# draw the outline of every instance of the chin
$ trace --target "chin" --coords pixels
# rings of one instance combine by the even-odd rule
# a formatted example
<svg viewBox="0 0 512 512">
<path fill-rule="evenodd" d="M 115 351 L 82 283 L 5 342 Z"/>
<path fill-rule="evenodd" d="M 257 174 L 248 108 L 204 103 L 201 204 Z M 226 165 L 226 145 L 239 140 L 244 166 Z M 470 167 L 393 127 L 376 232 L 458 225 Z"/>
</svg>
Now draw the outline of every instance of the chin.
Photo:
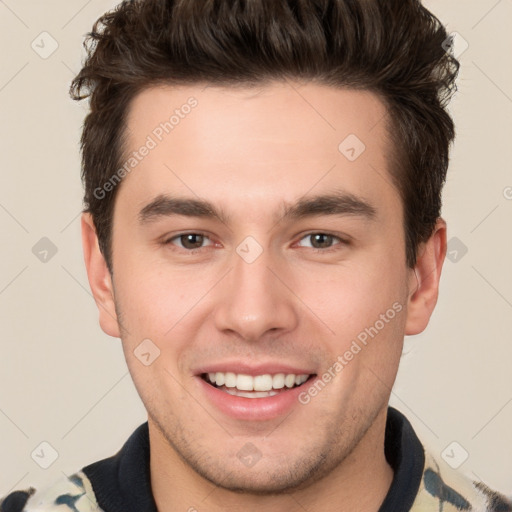
<svg viewBox="0 0 512 512">
<path fill-rule="evenodd" d="M 304 467 L 304 461 L 296 463 L 302 467 L 300 469 L 287 467 L 285 464 L 281 463 L 270 468 L 267 466 L 259 469 L 253 468 L 248 468 L 245 470 L 235 470 L 231 467 L 225 467 L 220 472 L 218 467 L 214 472 L 207 469 L 196 467 L 192 467 L 197 473 L 217 487 L 239 494 L 268 495 L 268 496 L 281 494 L 307 488 L 322 476 L 319 467 L 308 468 Z"/>
</svg>

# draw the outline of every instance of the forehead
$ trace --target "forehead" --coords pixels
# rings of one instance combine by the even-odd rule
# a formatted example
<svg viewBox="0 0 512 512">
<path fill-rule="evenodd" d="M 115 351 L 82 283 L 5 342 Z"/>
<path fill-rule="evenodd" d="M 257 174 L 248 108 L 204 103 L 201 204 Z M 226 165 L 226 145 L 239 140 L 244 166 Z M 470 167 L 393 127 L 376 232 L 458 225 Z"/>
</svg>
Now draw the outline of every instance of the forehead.
<svg viewBox="0 0 512 512">
<path fill-rule="evenodd" d="M 389 144 L 386 128 L 386 108 L 376 94 L 370 92 L 336 88 L 312 83 L 275 82 L 254 87 L 162 86 L 145 89 L 133 99 L 127 116 L 124 164 L 131 158 L 134 167 L 127 166 L 123 195 L 139 206 L 158 194 L 167 193 L 209 197 L 231 205 L 238 198 L 248 210 L 265 198 L 265 208 L 272 201 L 291 201 L 311 191 L 321 193 L 333 188 L 346 188 L 351 193 L 368 197 L 395 193 L 388 167 Z"/>
</svg>

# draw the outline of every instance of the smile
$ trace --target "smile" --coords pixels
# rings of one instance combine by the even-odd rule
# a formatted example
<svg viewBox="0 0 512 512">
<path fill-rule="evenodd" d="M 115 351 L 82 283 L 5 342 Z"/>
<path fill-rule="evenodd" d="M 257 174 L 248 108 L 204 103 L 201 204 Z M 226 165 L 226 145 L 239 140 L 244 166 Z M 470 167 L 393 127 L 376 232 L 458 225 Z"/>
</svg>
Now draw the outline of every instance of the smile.
<svg viewBox="0 0 512 512">
<path fill-rule="evenodd" d="M 300 386 L 313 376 L 309 374 L 287 374 L 281 373 L 256 375 L 238 374 L 230 372 L 215 372 L 201 374 L 202 379 L 219 390 L 234 396 L 249 398 L 265 398 L 277 395 L 287 390 Z"/>
</svg>

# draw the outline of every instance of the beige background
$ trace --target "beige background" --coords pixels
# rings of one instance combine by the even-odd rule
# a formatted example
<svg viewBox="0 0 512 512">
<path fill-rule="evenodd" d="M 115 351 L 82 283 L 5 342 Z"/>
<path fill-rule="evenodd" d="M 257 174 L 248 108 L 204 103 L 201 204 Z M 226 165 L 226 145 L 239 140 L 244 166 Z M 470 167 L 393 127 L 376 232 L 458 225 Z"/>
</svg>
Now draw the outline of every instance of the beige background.
<svg viewBox="0 0 512 512">
<path fill-rule="evenodd" d="M 1 146 L 0 221 L 2 244 L 0 275 L 0 316 L 2 336 L 0 366 L 0 495 L 30 485 L 40 486 L 96 460 L 114 454 L 137 425 L 145 420 L 145 412 L 128 375 L 119 341 L 103 334 L 97 322 L 97 310 L 89 291 L 80 248 L 79 216 L 82 196 L 78 142 L 86 104 L 80 106 L 68 98 L 68 85 L 81 66 L 83 37 L 98 16 L 118 2 L 106 0 L 70 1 L 0 0 L 0 42 L 2 46 L 2 65 L 0 69 L 0 142 Z M 461 457 L 464 449 L 470 454 L 460 470 L 512 495 L 512 129 L 511 0 L 430 0 L 426 3 L 451 31 L 457 31 L 470 45 L 460 58 L 462 64 L 458 93 L 451 106 L 458 130 L 446 187 L 444 214 L 450 228 L 451 251 L 458 250 L 456 262 L 446 261 L 438 307 L 426 333 L 406 340 L 403 361 L 391 402 L 409 417 L 423 441 L 440 454 L 453 440 L 457 442 L 451 459 Z M 48 469 L 42 469 L 30 456 L 35 451 L 40 454 L 43 440 L 58 452 L 58 457 Z M 31 251 L 43 236 L 50 239 L 58 251 L 43 264 Z M 33 457 L 40 462 L 48 461 L 51 450 L 43 445 L 44 457 Z M 52 50 L 52 38 L 59 46 L 49 57 L 43 53 Z"/>
</svg>

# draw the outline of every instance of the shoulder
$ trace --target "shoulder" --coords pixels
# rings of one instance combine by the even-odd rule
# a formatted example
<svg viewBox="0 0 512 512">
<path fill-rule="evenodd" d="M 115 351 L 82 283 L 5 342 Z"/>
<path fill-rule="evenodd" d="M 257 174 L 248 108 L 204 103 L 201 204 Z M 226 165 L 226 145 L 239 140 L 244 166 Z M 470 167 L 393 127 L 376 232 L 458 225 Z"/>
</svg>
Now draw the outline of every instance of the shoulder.
<svg viewBox="0 0 512 512">
<path fill-rule="evenodd" d="M 425 465 L 419 492 L 411 510 L 420 512 L 426 510 L 442 510 L 446 512 L 466 511 L 479 512 L 512 512 L 512 500 L 500 493 L 491 489 L 483 483 L 472 479 L 461 472 L 453 470 L 446 464 L 438 460 L 431 453 L 425 452 Z"/>
<path fill-rule="evenodd" d="M 91 483 L 85 474 L 81 470 L 69 477 L 65 477 L 55 482 L 50 486 L 37 490 L 31 486 L 29 489 L 15 491 L 0 499 L 0 512 L 49 512 L 56 511 L 63 512 L 67 510 L 74 512 L 102 512 L 97 503 Z"/>
</svg>

